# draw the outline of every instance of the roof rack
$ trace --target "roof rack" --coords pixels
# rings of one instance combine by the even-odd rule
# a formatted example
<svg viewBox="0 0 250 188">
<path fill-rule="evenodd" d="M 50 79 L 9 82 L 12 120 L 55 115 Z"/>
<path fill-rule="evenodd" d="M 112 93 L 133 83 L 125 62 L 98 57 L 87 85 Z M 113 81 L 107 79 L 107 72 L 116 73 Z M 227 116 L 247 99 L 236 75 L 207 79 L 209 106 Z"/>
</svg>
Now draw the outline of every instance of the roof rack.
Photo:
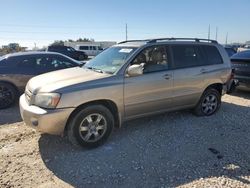
<svg viewBox="0 0 250 188">
<path fill-rule="evenodd" d="M 157 39 L 153 39 L 137 40 L 129 40 L 120 42 L 117 44 L 121 44 L 129 42 L 140 42 L 155 43 L 159 41 L 187 41 L 202 42 L 208 42 L 217 44 L 219 43 L 215 40 L 206 39 L 196 38 L 155 38 Z"/>
<path fill-rule="evenodd" d="M 177 41 L 188 41 L 203 42 L 209 42 L 218 44 L 216 43 L 219 43 L 215 40 L 206 39 L 194 38 L 160 38 L 156 39 L 152 39 L 147 42 L 150 43 L 154 43 L 158 41 L 169 41 L 173 40 L 175 41 L 179 40 Z"/>
<path fill-rule="evenodd" d="M 128 40 L 120 42 L 117 44 L 121 44 L 129 42 L 147 42 L 151 41 L 151 39 L 147 39 L 145 40 Z"/>
</svg>

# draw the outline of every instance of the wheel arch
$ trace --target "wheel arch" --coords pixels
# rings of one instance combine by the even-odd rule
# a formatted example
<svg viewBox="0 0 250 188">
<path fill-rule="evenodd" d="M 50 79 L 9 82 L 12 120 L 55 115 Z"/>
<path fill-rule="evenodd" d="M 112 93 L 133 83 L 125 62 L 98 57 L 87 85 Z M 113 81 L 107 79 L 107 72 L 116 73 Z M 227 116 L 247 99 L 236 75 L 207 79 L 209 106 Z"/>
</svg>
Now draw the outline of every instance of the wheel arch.
<svg viewBox="0 0 250 188">
<path fill-rule="evenodd" d="M 16 91 L 18 96 L 19 94 L 20 96 L 20 92 L 17 86 L 12 82 L 4 80 L 0 80 L 0 83 L 3 83 L 11 85 Z"/>
<path fill-rule="evenodd" d="M 205 91 L 211 88 L 214 89 L 216 89 L 220 94 L 221 95 L 222 95 L 223 85 L 222 83 L 216 83 L 212 84 L 208 86 L 207 87 L 204 91 Z"/>
<path fill-rule="evenodd" d="M 118 108 L 115 102 L 112 101 L 107 99 L 102 99 L 104 100 L 98 100 L 90 101 L 86 103 L 84 103 L 78 106 L 70 115 L 66 123 L 66 125 L 64 131 L 64 132 L 68 130 L 68 127 L 69 123 L 74 116 L 81 110 L 89 106 L 94 105 L 102 105 L 109 109 L 112 114 L 113 114 L 115 122 L 115 127 L 120 127 L 121 119 L 120 121 L 119 115 Z"/>
</svg>

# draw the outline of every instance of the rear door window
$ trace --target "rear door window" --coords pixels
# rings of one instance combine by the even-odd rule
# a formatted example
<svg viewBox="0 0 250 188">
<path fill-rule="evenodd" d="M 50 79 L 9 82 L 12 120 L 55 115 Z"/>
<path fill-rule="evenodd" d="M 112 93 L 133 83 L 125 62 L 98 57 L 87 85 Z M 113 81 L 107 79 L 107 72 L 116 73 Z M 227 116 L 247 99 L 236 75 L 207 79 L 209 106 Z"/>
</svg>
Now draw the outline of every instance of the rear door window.
<svg viewBox="0 0 250 188">
<path fill-rule="evenodd" d="M 172 51 L 174 63 L 174 68 L 185 68 L 204 65 L 204 56 L 199 46 L 197 45 L 173 45 L 172 47 Z"/>
<path fill-rule="evenodd" d="M 37 67 L 37 65 L 36 60 L 34 56 L 32 56 L 28 55 L 30 56 L 26 56 L 12 57 L 14 58 L 10 61 L 12 61 L 16 63 L 18 67 L 22 68 L 26 68 L 33 69 Z"/>
<path fill-rule="evenodd" d="M 202 48 L 203 50 L 206 55 L 206 61 L 208 65 L 220 64 L 224 63 L 223 62 L 222 58 L 218 50 L 215 46 L 202 46 Z"/>
</svg>

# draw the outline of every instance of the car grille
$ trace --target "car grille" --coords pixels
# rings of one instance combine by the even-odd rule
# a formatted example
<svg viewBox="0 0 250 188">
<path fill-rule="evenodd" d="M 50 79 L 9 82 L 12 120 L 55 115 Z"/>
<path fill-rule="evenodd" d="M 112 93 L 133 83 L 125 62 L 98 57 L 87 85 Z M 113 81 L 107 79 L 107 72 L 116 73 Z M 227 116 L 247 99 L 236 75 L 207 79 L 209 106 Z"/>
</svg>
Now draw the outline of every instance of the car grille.
<svg viewBox="0 0 250 188">
<path fill-rule="evenodd" d="M 28 104 L 31 104 L 32 102 L 32 92 L 28 89 L 26 89 L 25 92 L 25 97 Z"/>
</svg>

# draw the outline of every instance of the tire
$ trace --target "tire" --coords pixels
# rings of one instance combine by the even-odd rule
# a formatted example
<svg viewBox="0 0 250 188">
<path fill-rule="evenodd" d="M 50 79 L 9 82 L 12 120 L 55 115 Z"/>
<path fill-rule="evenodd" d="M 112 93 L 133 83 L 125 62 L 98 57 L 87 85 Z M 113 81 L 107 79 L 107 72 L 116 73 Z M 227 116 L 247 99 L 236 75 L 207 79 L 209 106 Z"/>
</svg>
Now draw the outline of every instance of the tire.
<svg viewBox="0 0 250 188">
<path fill-rule="evenodd" d="M 236 85 L 235 81 L 233 81 L 229 84 L 227 94 L 232 94 L 236 89 Z"/>
<path fill-rule="evenodd" d="M 4 109 L 9 107 L 13 105 L 16 101 L 18 96 L 18 93 L 15 87 L 10 84 L 4 82 L 0 82 L 0 109 Z"/>
<path fill-rule="evenodd" d="M 101 145 L 107 140 L 111 133 L 113 129 L 114 125 L 114 118 L 111 112 L 107 108 L 102 105 L 92 105 L 84 108 L 76 113 L 70 120 L 68 126 L 68 130 L 67 135 L 70 142 L 74 145 L 78 145 L 89 148 L 94 148 Z"/>
<path fill-rule="evenodd" d="M 79 61 L 82 61 L 87 59 L 88 58 L 87 55 L 80 55 L 79 57 Z"/>
<path fill-rule="evenodd" d="M 194 114 L 198 116 L 210 116 L 217 112 L 221 105 L 221 95 L 218 90 L 211 88 L 207 88 L 209 89 L 205 90 L 200 99 L 194 110 Z"/>
</svg>

